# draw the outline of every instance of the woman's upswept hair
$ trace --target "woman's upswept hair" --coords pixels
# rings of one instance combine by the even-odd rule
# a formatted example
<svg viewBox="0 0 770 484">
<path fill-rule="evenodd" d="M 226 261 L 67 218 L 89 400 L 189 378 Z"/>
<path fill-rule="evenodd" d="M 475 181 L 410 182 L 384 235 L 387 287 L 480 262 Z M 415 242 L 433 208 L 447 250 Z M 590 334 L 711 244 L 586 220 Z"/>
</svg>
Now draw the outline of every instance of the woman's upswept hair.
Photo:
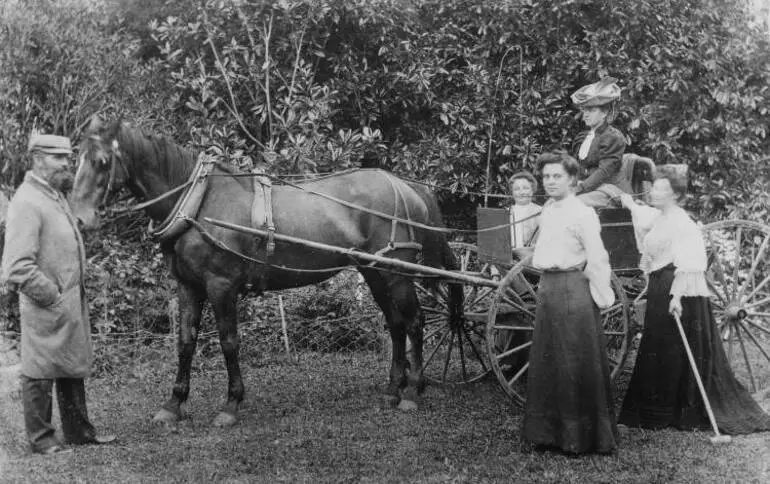
<svg viewBox="0 0 770 484">
<path fill-rule="evenodd" d="M 655 170 L 654 180 L 664 179 L 668 180 L 673 191 L 679 200 L 682 200 L 686 195 L 688 184 L 688 166 L 685 164 L 666 164 L 664 165 L 658 165 Z"/>
<path fill-rule="evenodd" d="M 568 175 L 572 177 L 578 177 L 580 169 L 580 165 L 576 159 L 570 155 L 566 150 L 558 149 L 543 153 L 537 157 L 538 172 L 542 173 L 544 166 L 551 164 L 560 164 Z"/>
</svg>

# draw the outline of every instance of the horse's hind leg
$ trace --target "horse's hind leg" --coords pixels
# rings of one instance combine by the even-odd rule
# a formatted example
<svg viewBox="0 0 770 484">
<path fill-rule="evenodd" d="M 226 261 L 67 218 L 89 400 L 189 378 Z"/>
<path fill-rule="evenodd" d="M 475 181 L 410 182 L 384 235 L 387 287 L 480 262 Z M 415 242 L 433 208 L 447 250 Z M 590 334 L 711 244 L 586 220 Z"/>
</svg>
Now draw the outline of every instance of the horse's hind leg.
<svg viewBox="0 0 770 484">
<path fill-rule="evenodd" d="M 198 333 L 200 325 L 202 308 L 205 300 L 205 296 L 202 291 L 178 281 L 178 289 L 177 293 L 179 305 L 180 319 L 177 348 L 178 352 L 178 371 L 171 398 L 167 401 L 154 417 L 153 422 L 171 424 L 182 418 L 181 406 L 188 398 L 190 387 L 190 376 L 191 366 L 197 343 Z"/>
<path fill-rule="evenodd" d="M 244 390 L 239 363 L 239 355 L 240 341 L 237 326 L 237 285 L 230 279 L 219 277 L 210 280 L 207 284 L 207 292 L 212 305 L 219 332 L 220 344 L 224 357 L 228 374 L 228 390 L 227 401 L 214 420 L 213 425 L 219 427 L 233 426 L 237 421 L 239 408 L 244 396 Z"/>
<path fill-rule="evenodd" d="M 423 390 L 425 385 L 423 373 L 423 317 L 413 282 L 408 278 L 401 276 L 388 276 L 392 278 L 390 285 L 391 300 L 394 307 L 395 320 L 400 320 L 410 340 L 412 360 L 407 373 L 407 385 L 402 392 L 399 410 L 412 410 L 417 409 L 417 397 Z"/>
<path fill-rule="evenodd" d="M 422 325 L 419 306 L 412 282 L 405 277 L 385 274 L 369 269 L 360 270 L 370 287 L 373 297 L 382 310 L 386 318 L 392 342 L 392 356 L 389 383 L 387 394 L 396 401 L 400 401 L 399 408 L 406 410 L 416 408 L 416 395 L 422 388 Z M 411 340 L 413 351 L 412 370 L 408 378 L 406 370 L 406 338 L 407 334 Z M 406 387 L 402 395 L 400 390 Z"/>
</svg>

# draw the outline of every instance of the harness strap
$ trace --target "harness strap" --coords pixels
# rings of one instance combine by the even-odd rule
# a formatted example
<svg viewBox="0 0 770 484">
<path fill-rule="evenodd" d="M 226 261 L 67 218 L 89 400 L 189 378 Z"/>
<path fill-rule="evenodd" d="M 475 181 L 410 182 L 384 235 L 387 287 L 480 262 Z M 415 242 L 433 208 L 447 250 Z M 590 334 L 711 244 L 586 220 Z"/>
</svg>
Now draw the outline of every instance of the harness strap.
<svg viewBox="0 0 770 484">
<path fill-rule="evenodd" d="M 266 259 L 274 254 L 275 246 L 275 242 L 274 238 L 275 228 L 273 220 L 272 193 L 272 182 L 270 178 L 261 174 L 255 174 L 253 181 L 253 188 L 254 196 L 251 216 L 252 226 L 265 228 L 268 232 L 266 248 Z"/>
</svg>

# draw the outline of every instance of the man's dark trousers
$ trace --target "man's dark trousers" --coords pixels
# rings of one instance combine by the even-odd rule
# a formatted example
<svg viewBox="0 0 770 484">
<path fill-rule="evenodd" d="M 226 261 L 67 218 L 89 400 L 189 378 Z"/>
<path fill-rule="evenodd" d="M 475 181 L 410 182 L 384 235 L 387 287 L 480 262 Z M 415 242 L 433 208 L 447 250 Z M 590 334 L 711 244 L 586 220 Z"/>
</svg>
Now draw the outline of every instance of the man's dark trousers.
<svg viewBox="0 0 770 484">
<path fill-rule="evenodd" d="M 84 380 L 79 378 L 35 379 L 22 376 L 22 389 L 25 424 L 28 438 L 33 451 L 39 452 L 59 443 L 55 437 L 55 429 L 52 424 L 52 391 L 55 382 L 64 443 L 79 444 L 88 443 L 94 439 L 96 432 L 87 415 L 87 410 Z"/>
</svg>

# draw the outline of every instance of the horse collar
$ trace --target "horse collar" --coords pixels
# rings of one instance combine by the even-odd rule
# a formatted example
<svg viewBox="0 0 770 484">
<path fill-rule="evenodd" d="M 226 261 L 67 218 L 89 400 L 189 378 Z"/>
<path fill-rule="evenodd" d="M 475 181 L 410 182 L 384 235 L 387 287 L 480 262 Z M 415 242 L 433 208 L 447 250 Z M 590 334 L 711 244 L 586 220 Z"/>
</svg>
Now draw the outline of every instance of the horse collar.
<svg viewBox="0 0 770 484">
<path fill-rule="evenodd" d="M 208 186 L 209 175 L 215 164 L 214 159 L 202 153 L 198 158 L 196 165 L 189 180 L 184 184 L 149 202 L 154 203 L 184 188 L 184 190 L 171 212 L 161 224 L 156 228 L 151 221 L 148 229 L 150 237 L 158 242 L 165 242 L 181 234 L 188 228 L 190 219 L 195 219 L 198 213 Z"/>
</svg>

